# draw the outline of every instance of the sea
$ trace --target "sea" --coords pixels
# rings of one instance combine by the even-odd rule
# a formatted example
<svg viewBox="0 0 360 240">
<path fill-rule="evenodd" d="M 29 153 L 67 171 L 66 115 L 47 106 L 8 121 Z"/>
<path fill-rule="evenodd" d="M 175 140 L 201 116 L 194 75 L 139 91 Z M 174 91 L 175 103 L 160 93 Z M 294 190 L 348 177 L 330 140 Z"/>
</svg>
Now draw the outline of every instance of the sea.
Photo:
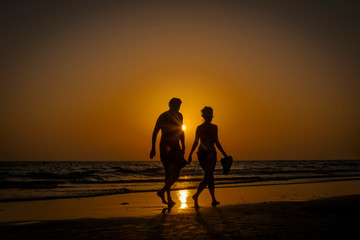
<svg viewBox="0 0 360 240">
<path fill-rule="evenodd" d="M 158 191 L 164 184 L 164 170 L 161 162 L 157 161 L 68 161 L 58 162 L 54 161 L 44 162 L 35 161 L 31 162 L 26 161 L 22 162 L 16 161 L 11 162 L 1 161 L 0 166 L 0 202 L 24 201 L 35 200 L 88 197 Z M 238 187 L 304 183 L 355 180 L 360 180 L 360 160 L 279 160 L 273 161 L 267 160 L 265 161 L 234 161 L 229 174 L 224 176 L 220 161 L 218 161 L 214 173 L 216 187 Z M 196 160 L 182 169 L 180 179 L 172 188 L 177 190 L 188 189 L 196 189 L 203 176 L 203 171 Z"/>
</svg>

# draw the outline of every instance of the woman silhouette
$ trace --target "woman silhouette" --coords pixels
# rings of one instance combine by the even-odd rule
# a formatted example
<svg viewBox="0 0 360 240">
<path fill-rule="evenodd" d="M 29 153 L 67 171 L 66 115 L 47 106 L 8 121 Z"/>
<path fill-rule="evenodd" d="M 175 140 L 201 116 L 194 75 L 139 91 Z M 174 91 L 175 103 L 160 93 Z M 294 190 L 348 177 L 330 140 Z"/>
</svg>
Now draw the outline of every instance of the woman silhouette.
<svg viewBox="0 0 360 240">
<path fill-rule="evenodd" d="M 199 208 L 198 202 L 198 198 L 200 194 L 207 185 L 212 198 L 212 205 L 215 206 L 219 204 L 215 197 L 214 186 L 214 177 L 213 175 L 217 159 L 215 145 L 222 153 L 226 157 L 228 156 L 223 149 L 218 139 L 218 130 L 217 125 L 211 123 L 213 116 L 213 109 L 210 107 L 204 107 L 201 111 L 205 122 L 197 127 L 195 139 L 191 150 L 189 155 L 188 162 L 190 163 L 192 160 L 192 154 L 195 150 L 198 145 L 200 138 L 200 145 L 197 153 L 199 162 L 201 166 L 204 171 L 204 177 L 202 181 L 201 181 L 195 194 L 192 198 L 194 199 L 195 208 Z"/>
</svg>

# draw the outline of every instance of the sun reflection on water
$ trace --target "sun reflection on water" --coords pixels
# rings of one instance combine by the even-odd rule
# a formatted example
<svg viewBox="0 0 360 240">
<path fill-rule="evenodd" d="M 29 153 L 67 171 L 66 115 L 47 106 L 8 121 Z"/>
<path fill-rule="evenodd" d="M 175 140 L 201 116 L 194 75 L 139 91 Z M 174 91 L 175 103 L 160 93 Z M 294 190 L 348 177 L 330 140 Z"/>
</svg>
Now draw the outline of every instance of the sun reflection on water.
<svg viewBox="0 0 360 240">
<path fill-rule="evenodd" d="M 188 208 L 187 201 L 187 199 L 189 195 L 189 191 L 187 190 L 183 190 L 179 191 L 179 199 L 181 203 L 180 209 L 183 209 Z"/>
</svg>

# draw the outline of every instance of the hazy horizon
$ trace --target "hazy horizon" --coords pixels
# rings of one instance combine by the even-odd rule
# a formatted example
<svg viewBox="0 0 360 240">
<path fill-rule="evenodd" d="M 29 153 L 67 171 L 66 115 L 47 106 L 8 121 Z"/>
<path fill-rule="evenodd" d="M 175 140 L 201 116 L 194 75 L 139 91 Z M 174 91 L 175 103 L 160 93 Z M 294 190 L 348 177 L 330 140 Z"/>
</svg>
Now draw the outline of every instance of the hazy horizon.
<svg viewBox="0 0 360 240">
<path fill-rule="evenodd" d="M 84 160 L 0 160 L 0 162 L 157 162 L 161 161 L 159 159 L 133 160 L 86 160 L 82 159 Z M 233 159 L 233 161 L 240 161 L 238 162 L 245 161 L 360 161 L 360 159 L 305 159 L 307 160 L 299 159 L 281 159 L 283 160 L 275 159 L 265 159 L 267 160 L 255 159 L 250 160 L 248 159 Z"/>
<path fill-rule="evenodd" d="M 180 110 L 184 117 L 187 157 L 194 139 L 196 127 L 202 123 L 200 110 L 206 105 L 214 108 L 213 123 L 218 125 L 220 140 L 226 152 L 237 160 L 360 160 L 360 86 L 358 65 L 360 34 L 358 23 L 360 18 L 354 5 L 347 3 L 301 1 L 301 3 L 256 1 L 190 1 L 174 2 L 162 1 L 52 2 L 44 1 L 15 3 L 10 1 L 0 3 L 2 35 L 0 42 L 3 47 L 0 59 L 2 70 L 0 74 L 0 120 L 0 161 L 86 161 L 149 160 L 153 127 L 158 116 L 168 109 L 168 101 L 173 97 L 179 97 L 183 103 Z M 160 161 L 158 148 L 155 161 Z"/>
</svg>

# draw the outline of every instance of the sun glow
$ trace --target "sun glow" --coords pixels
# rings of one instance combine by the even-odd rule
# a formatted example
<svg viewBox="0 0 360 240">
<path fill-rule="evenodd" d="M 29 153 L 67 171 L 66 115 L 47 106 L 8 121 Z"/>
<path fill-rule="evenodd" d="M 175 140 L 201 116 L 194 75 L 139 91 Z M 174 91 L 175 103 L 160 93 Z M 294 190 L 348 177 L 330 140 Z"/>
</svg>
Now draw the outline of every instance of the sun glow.
<svg viewBox="0 0 360 240">
<path fill-rule="evenodd" d="M 183 209 L 188 208 L 187 202 L 187 198 L 189 194 L 188 190 L 182 190 L 180 191 L 179 192 L 179 199 L 181 203 L 180 209 Z"/>
<path fill-rule="evenodd" d="M 186 126 L 184 125 L 182 125 L 182 130 L 185 131 L 186 130 Z"/>
</svg>

